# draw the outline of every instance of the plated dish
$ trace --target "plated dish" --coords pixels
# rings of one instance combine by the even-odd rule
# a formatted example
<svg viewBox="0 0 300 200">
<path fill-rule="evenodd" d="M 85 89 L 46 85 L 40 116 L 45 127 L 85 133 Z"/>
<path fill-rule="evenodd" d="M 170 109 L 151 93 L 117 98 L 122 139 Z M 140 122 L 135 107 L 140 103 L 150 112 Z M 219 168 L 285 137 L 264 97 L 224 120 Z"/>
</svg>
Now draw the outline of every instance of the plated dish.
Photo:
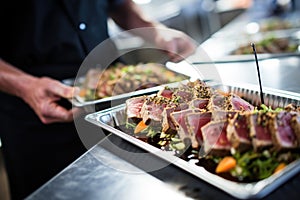
<svg viewBox="0 0 300 200">
<path fill-rule="evenodd" d="M 300 97 L 281 94 L 276 95 L 272 94 L 266 94 L 267 107 L 263 109 L 255 108 L 258 99 L 257 92 L 246 88 L 227 87 L 226 93 L 211 88 L 201 82 L 196 82 L 179 89 L 165 88 L 158 93 L 149 97 L 137 97 L 127 100 L 127 104 L 86 116 L 87 120 L 106 129 L 151 152 L 158 148 L 162 151 L 173 152 L 173 157 L 180 157 L 179 161 L 173 162 L 178 166 L 233 195 L 239 198 L 247 198 L 263 196 L 274 189 L 285 180 L 299 171 L 299 126 L 300 122 L 298 106 Z M 279 128 L 284 124 L 290 124 L 292 119 L 294 125 L 289 125 L 289 131 L 286 133 Z M 170 154 L 166 155 L 159 152 L 155 155 L 171 161 Z M 249 96 L 252 101 L 245 101 Z M 283 107 L 280 111 L 274 108 Z M 166 106 L 171 101 L 171 106 Z M 287 107 L 290 103 L 295 104 Z M 286 118 L 282 116 L 290 116 Z"/>
<path fill-rule="evenodd" d="M 269 36 L 255 42 L 257 53 L 262 54 L 273 54 L 292 53 L 299 53 L 299 41 L 295 40 L 291 38 L 278 38 L 271 36 Z M 249 44 L 245 45 L 241 45 L 239 48 L 232 52 L 233 55 L 252 54 L 253 54 L 253 52 Z"/>
<path fill-rule="evenodd" d="M 261 20 L 259 24 L 260 28 L 260 31 L 263 32 L 273 31 L 280 30 L 285 30 L 289 29 L 300 28 L 300 20 L 296 18 L 294 19 L 287 19 L 277 18 L 273 17 L 273 18 L 262 20 Z"/>
<path fill-rule="evenodd" d="M 97 69 L 90 69 L 82 81 L 80 87 L 80 91 L 78 99 L 83 102 L 98 100 L 131 92 L 148 88 L 154 87 L 160 85 L 169 83 L 176 82 L 188 79 L 188 77 L 184 75 L 175 72 L 168 69 L 163 65 L 158 63 L 143 63 L 135 65 L 127 65 L 120 63 L 110 66 L 107 70 Z"/>
</svg>

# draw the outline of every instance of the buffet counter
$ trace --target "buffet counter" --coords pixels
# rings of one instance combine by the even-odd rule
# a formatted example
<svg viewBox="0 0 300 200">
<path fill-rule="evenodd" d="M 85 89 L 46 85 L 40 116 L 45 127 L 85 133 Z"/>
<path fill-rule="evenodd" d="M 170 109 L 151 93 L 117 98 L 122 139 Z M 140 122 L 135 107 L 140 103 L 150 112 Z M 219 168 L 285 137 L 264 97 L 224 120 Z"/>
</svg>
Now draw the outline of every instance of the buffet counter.
<svg viewBox="0 0 300 200">
<path fill-rule="evenodd" d="M 44 199 L 116 199 L 120 200 L 125 199 L 215 199 L 236 199 L 230 195 L 170 163 L 153 155 L 149 154 L 143 159 L 135 157 L 132 153 L 142 153 L 146 151 L 111 133 L 107 132 L 107 137 L 104 138 L 96 145 L 56 176 L 28 197 L 27 200 Z M 300 93 L 300 56 L 296 54 L 287 57 L 268 59 L 260 61 L 263 86 L 273 88 Z M 229 82 L 257 84 L 257 74 L 254 59 L 241 62 L 219 62 L 213 63 L 218 71 L 221 80 L 225 83 Z M 212 45 L 217 49 L 220 41 L 235 39 L 231 32 L 233 30 L 238 31 L 234 27 L 241 27 L 241 24 L 248 23 L 254 13 L 250 11 L 245 13 L 216 33 L 200 46 L 211 54 L 212 61 L 218 61 L 226 59 L 226 51 L 218 52 L 209 51 Z M 300 181 L 300 172 L 279 187 L 270 194 L 262 198 L 271 200 L 291 199 L 299 199 Z M 147 170 L 147 166 L 156 164 L 158 166 L 165 166 L 153 171 Z M 204 69 L 210 66 L 204 63 L 197 64 L 197 66 Z M 232 35 L 226 38 L 225 35 Z"/>
</svg>

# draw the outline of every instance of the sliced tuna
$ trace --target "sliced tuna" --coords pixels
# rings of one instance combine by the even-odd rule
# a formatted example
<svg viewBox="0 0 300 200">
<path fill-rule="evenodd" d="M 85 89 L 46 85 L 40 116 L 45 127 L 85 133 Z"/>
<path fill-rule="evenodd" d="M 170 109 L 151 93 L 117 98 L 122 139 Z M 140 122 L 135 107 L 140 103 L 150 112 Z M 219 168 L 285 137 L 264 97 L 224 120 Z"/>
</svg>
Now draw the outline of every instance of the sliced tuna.
<svg viewBox="0 0 300 200">
<path fill-rule="evenodd" d="M 208 106 L 209 110 L 216 111 L 216 110 L 231 111 L 250 111 L 254 110 L 254 106 L 253 106 L 249 103 L 243 99 L 238 96 L 234 94 L 229 94 L 225 95 L 220 93 L 215 93 L 211 98 Z"/>
<path fill-rule="evenodd" d="M 176 112 L 183 110 L 189 109 L 188 108 L 188 104 L 184 103 L 182 104 L 176 105 L 172 105 L 174 106 L 164 108 L 164 110 L 162 114 L 163 119 L 162 122 L 162 132 L 172 131 L 176 131 L 177 129 L 176 125 L 171 118 L 171 113 Z"/>
<path fill-rule="evenodd" d="M 125 101 L 127 117 L 130 118 L 142 118 L 141 113 L 140 114 L 143 105 L 146 99 L 146 96 L 142 96 L 138 97 L 134 97 L 129 99 Z"/>
<path fill-rule="evenodd" d="M 151 96 L 146 99 L 141 109 L 141 117 L 145 124 L 150 124 L 151 121 L 162 122 L 162 113 L 165 107 L 167 107 L 168 103 L 168 101 L 166 98 L 157 96 Z"/>
<path fill-rule="evenodd" d="M 254 114 L 248 114 L 248 123 L 250 127 L 250 135 L 252 139 L 252 144 L 254 149 L 256 150 L 260 150 L 268 148 L 272 146 L 273 144 L 271 132 L 269 128 L 269 126 L 270 118 L 268 114 L 264 113 L 256 113 Z"/>
<path fill-rule="evenodd" d="M 191 141 L 192 139 L 189 134 L 187 126 L 185 122 L 185 119 L 186 115 L 194 112 L 198 112 L 197 110 L 189 109 L 185 110 L 183 110 L 178 112 L 174 112 L 170 114 L 172 120 L 175 125 L 176 125 L 178 134 L 179 136 L 182 140 L 183 141 L 187 138 Z"/>
<path fill-rule="evenodd" d="M 191 137 L 192 147 L 197 148 L 203 143 L 203 137 L 201 129 L 202 127 L 211 121 L 212 117 L 212 113 L 210 112 L 203 112 L 199 113 L 193 113 L 187 114 L 185 119 L 189 134 Z"/>
<path fill-rule="evenodd" d="M 228 123 L 227 121 L 220 121 L 216 122 L 210 122 L 204 126 L 202 127 L 203 141 L 203 146 L 205 154 L 209 155 L 220 156 L 224 156 L 230 154 L 231 144 L 227 137 L 226 131 Z"/>
<path fill-rule="evenodd" d="M 295 113 L 283 111 L 282 112 L 275 114 L 274 115 L 269 125 L 271 130 L 274 144 L 275 148 L 279 150 L 290 149 L 298 148 L 300 146 L 299 145 L 296 134 L 296 129 L 294 130 L 292 126 L 293 122 L 293 117 L 296 117 L 296 113 Z"/>
<path fill-rule="evenodd" d="M 209 102 L 209 99 L 205 99 L 197 98 L 198 99 L 193 99 L 190 103 L 190 107 L 191 109 L 195 109 L 195 108 L 207 110 L 207 106 Z"/>
<path fill-rule="evenodd" d="M 246 115 L 242 114 L 236 114 L 234 118 L 233 119 L 229 121 L 229 123 L 227 127 L 227 137 L 228 139 L 231 143 L 233 148 L 237 149 L 240 152 L 244 152 L 252 148 L 252 143 L 250 135 L 250 128 L 248 124 L 248 118 Z"/>
</svg>

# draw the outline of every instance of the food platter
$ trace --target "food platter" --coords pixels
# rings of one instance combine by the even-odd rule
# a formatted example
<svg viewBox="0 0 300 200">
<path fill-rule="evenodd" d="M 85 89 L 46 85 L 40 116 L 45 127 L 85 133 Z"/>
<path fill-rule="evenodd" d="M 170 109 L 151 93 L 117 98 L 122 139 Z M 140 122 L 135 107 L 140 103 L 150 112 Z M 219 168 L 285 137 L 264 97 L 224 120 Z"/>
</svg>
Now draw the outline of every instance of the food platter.
<svg viewBox="0 0 300 200">
<path fill-rule="evenodd" d="M 240 199 L 259 198 L 263 197 L 269 194 L 294 175 L 300 172 L 300 159 L 296 160 L 287 165 L 283 170 L 264 179 L 254 182 L 243 183 L 230 180 L 221 177 L 208 171 L 204 168 L 196 165 L 157 148 L 143 141 L 133 137 L 132 136 L 117 128 L 120 124 L 124 123 L 125 107 L 125 103 L 117 106 L 101 111 L 90 114 L 86 116 L 86 120 L 114 134 L 155 155 L 175 165 L 201 179 L 211 184 L 229 194 Z M 296 93 L 273 89 L 269 88 L 265 88 L 264 91 L 265 104 L 272 107 L 285 106 L 290 103 L 300 106 L 300 94 Z M 246 85 L 241 84 L 237 85 L 214 85 L 213 87 L 221 89 L 227 92 L 231 92 L 244 98 L 249 100 L 254 105 L 260 104 L 260 96 L 258 88 L 253 85 Z"/>
<path fill-rule="evenodd" d="M 102 104 L 102 106 L 112 101 L 116 101 L 143 94 L 148 94 L 156 92 L 165 85 L 177 82 L 188 80 L 191 77 L 175 71 L 162 64 L 156 63 L 141 63 L 136 65 L 129 65 L 119 64 L 116 66 L 112 66 L 106 70 L 98 69 L 91 69 L 83 76 L 76 79 L 69 79 L 63 80 L 63 83 L 69 85 L 80 87 L 80 94 L 71 99 L 70 100 L 74 107 L 82 107 L 98 105 Z M 105 88 L 105 91 L 99 91 Z"/>
<path fill-rule="evenodd" d="M 271 17 L 264 19 L 259 20 L 258 24 L 259 26 L 259 31 L 262 32 L 267 32 L 281 30 L 288 30 L 300 28 L 300 24 L 299 15 L 294 15 L 296 16 L 292 16 L 288 19 L 277 17 Z"/>
<path fill-rule="evenodd" d="M 249 43 L 253 43 L 257 44 L 262 43 L 264 44 L 271 40 L 276 40 L 280 39 L 284 40 L 292 46 L 298 46 L 295 51 L 278 51 L 278 49 L 274 52 L 271 51 L 259 52 L 258 58 L 260 59 L 274 58 L 278 57 L 300 55 L 300 50 L 299 46 L 300 42 L 300 33 L 299 14 L 298 14 L 283 18 L 274 18 L 270 17 L 266 18 L 253 19 L 246 16 L 242 15 L 216 33 L 210 38 L 202 43 L 201 46 L 214 61 L 229 60 L 253 60 L 252 49 Z M 248 47 L 247 52 L 249 54 L 233 54 L 241 47 Z M 215 46 L 218 46 L 218 51 L 216 51 Z M 270 50 L 273 47 L 272 44 Z"/>
<path fill-rule="evenodd" d="M 250 43 L 255 43 L 256 45 L 257 53 L 262 54 L 299 54 L 300 36 L 299 37 L 300 31 L 299 29 L 290 33 L 284 32 L 280 33 L 268 33 L 252 35 L 245 38 L 236 42 L 236 46 L 233 51 L 229 52 L 230 55 L 243 55 L 248 54 L 252 55 L 252 49 L 248 47 Z"/>
<path fill-rule="evenodd" d="M 300 30 L 295 31 L 290 35 L 282 34 L 278 35 L 270 34 L 257 34 L 254 36 L 240 37 L 229 39 L 224 38 L 220 37 L 211 38 L 204 42 L 201 46 L 207 53 L 211 58 L 214 62 L 227 61 L 245 61 L 254 60 L 253 51 L 252 53 L 251 43 L 254 43 L 257 47 L 269 46 L 265 44 L 270 44 L 269 47 L 263 47 L 261 52 L 258 52 L 258 59 L 265 59 L 286 57 L 293 56 L 300 56 Z M 293 48 L 294 50 L 290 51 L 286 50 L 285 52 L 280 50 L 277 45 L 273 45 L 272 43 L 278 41 L 283 41 L 287 44 L 286 48 Z M 212 48 L 218 43 L 218 48 Z M 243 49 L 244 53 L 242 51 L 238 51 L 239 49 Z M 274 52 L 271 50 L 274 49 Z M 272 47 L 275 46 L 275 48 Z"/>
<path fill-rule="evenodd" d="M 125 99 L 132 97 L 141 95 L 145 94 L 149 94 L 154 93 L 160 90 L 164 85 L 160 85 L 160 86 L 153 87 L 127 93 L 105 98 L 88 101 L 86 101 L 78 96 L 76 96 L 70 100 L 73 105 L 77 107 L 82 107 L 95 105 L 109 102 L 114 101 Z M 170 84 L 165 84 L 168 85 Z"/>
</svg>

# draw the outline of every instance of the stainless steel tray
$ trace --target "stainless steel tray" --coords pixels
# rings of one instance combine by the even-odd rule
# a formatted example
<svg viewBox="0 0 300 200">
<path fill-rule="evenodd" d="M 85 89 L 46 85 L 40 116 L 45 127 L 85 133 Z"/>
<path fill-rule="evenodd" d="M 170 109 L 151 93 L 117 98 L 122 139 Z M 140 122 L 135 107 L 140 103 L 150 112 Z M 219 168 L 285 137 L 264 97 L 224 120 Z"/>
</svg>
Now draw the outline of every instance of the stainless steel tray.
<svg viewBox="0 0 300 200">
<path fill-rule="evenodd" d="M 202 167 L 196 165 L 188 162 L 182 159 L 178 158 L 151 145 L 133 137 L 115 128 L 117 126 L 124 122 L 125 117 L 125 105 L 123 104 L 118 106 L 114 107 L 98 112 L 87 115 L 85 119 L 89 122 L 109 131 L 110 132 L 167 161 L 177 166 L 203 180 L 209 183 L 231 195 L 240 199 L 259 198 L 266 196 L 290 178 L 300 172 L 300 160 L 297 160 L 291 163 L 280 172 L 260 181 L 251 183 L 240 183 L 228 180 L 209 172 Z M 293 103 L 299 106 L 300 104 L 300 94 L 267 88 L 264 89 L 265 104 L 269 106 L 284 106 L 289 103 Z M 257 105 L 260 103 L 260 97 L 257 86 L 253 85 L 238 85 L 240 86 L 228 85 L 222 86 L 218 85 L 213 87 L 219 87 L 226 91 L 232 92 L 241 96 L 244 98 L 249 99 L 252 104 Z"/>
<path fill-rule="evenodd" d="M 69 100 L 72 104 L 73 106 L 78 107 L 82 107 L 100 105 L 103 110 L 103 106 L 101 106 L 101 104 L 105 104 L 104 108 L 105 106 L 107 109 L 107 105 L 111 102 L 114 101 L 118 101 L 145 94 L 149 94 L 154 93 L 158 91 L 163 87 L 167 86 L 167 85 L 171 87 L 178 84 L 178 82 L 173 82 L 168 83 L 149 88 L 134 91 L 122 94 L 112 96 L 99 99 L 91 100 L 86 100 L 80 97 L 81 96 L 76 96 Z M 80 77 L 76 80 L 73 78 L 62 80 L 62 84 L 63 83 L 67 85 L 72 86 L 76 85 L 80 87 L 83 83 L 85 81 L 85 77 L 83 76 L 81 77 Z M 177 74 L 179 74 L 183 76 L 186 76 L 186 80 L 180 81 L 180 83 L 184 83 L 191 79 L 191 74 L 188 74 L 183 71 L 179 71 L 174 68 L 168 65 L 167 64 L 166 69 L 172 71 Z"/>
<path fill-rule="evenodd" d="M 277 38 L 285 38 L 294 44 L 298 46 L 297 50 L 293 52 L 268 53 L 259 53 L 258 56 L 259 59 L 264 59 L 285 57 L 292 56 L 300 56 L 300 52 L 299 48 L 300 44 L 300 28 L 296 29 L 286 30 L 262 33 L 258 33 L 254 35 L 236 35 L 232 34 L 225 37 L 212 37 L 202 43 L 201 46 L 203 48 L 213 61 L 219 62 L 224 60 L 229 61 L 233 60 L 238 61 L 254 60 L 253 54 L 239 54 L 235 55 L 231 54 L 240 47 L 245 45 L 249 45 L 249 50 L 251 50 L 250 43 L 256 43 L 262 40 L 270 37 Z M 214 48 L 217 44 L 218 48 Z"/>
<path fill-rule="evenodd" d="M 127 93 L 113 96 L 100 99 L 92 100 L 88 101 L 84 101 L 84 100 L 77 96 L 71 99 L 70 100 L 73 105 L 77 107 L 82 107 L 94 105 L 114 101 L 130 98 L 132 97 L 141 95 L 154 93 L 158 91 L 162 88 L 166 86 L 166 85 L 170 85 L 171 86 L 179 83 L 173 83 L 169 84 L 166 84 L 158 86 L 140 90 Z"/>
</svg>

